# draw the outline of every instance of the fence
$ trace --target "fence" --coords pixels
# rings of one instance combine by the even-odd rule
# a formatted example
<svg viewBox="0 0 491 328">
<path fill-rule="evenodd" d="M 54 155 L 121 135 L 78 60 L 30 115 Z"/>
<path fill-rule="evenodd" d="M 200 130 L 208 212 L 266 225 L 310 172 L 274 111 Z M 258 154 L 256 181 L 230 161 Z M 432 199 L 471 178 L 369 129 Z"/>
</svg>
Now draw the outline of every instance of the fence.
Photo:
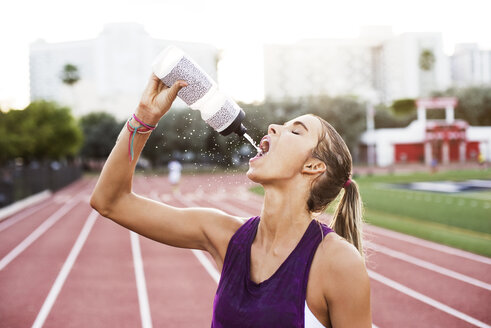
<svg viewBox="0 0 491 328">
<path fill-rule="evenodd" d="M 78 179 L 82 176 L 82 165 L 78 162 L 58 162 L 54 161 L 46 163 L 32 162 L 29 166 L 17 165 L 12 165 L 0 168 L 0 208 L 10 204 L 16 201 L 47 189 L 55 191 L 65 186 Z"/>
</svg>

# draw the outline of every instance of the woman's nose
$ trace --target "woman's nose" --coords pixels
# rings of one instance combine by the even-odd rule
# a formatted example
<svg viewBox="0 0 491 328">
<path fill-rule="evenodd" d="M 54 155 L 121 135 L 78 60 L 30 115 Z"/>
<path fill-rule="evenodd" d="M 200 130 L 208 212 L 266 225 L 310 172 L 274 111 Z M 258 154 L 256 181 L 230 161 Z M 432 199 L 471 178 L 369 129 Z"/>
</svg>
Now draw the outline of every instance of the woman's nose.
<svg viewBox="0 0 491 328">
<path fill-rule="evenodd" d="M 277 125 L 275 124 L 270 124 L 268 127 L 268 134 L 276 134 L 279 130 Z"/>
</svg>

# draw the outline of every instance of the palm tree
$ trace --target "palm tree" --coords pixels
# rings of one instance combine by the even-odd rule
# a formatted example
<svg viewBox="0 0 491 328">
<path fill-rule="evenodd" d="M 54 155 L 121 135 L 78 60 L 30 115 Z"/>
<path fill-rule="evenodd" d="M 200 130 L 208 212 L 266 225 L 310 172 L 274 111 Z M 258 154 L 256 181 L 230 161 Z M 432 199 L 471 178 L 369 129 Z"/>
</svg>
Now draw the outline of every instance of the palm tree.
<svg viewBox="0 0 491 328">
<path fill-rule="evenodd" d="M 436 58 L 432 50 L 428 49 L 422 49 L 419 58 L 419 68 L 421 69 L 420 80 L 420 96 L 429 96 L 432 90 L 434 90 L 436 86 L 435 75 L 433 71 L 435 66 Z"/>
<path fill-rule="evenodd" d="M 77 66 L 69 63 L 65 64 L 62 71 L 61 78 L 64 84 L 71 86 L 77 82 L 78 82 L 80 78 Z"/>
<path fill-rule="evenodd" d="M 75 106 L 75 102 L 74 97 L 75 99 L 74 90 L 74 86 L 80 79 L 80 75 L 77 66 L 76 66 L 72 64 L 68 63 L 64 65 L 60 75 L 60 78 L 64 84 L 70 87 L 71 91 L 71 101 L 72 111 Z"/>
<path fill-rule="evenodd" d="M 419 67 L 424 71 L 430 71 L 434 67 L 435 61 L 436 61 L 435 56 L 431 50 L 427 49 L 423 49 L 421 53 L 420 52 L 419 63 Z"/>
</svg>

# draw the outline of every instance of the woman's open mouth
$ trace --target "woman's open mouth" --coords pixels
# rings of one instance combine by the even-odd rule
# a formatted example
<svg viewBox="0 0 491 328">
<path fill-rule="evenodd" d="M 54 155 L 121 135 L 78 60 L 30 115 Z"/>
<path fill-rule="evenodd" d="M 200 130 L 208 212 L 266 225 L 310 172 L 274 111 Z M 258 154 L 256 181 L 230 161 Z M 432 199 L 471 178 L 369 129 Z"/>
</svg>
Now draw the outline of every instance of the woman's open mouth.
<svg viewBox="0 0 491 328">
<path fill-rule="evenodd" d="M 260 150 L 254 158 L 251 158 L 249 162 L 250 162 L 259 158 L 266 156 L 269 151 L 270 145 L 270 137 L 267 135 L 261 139 L 259 146 Z"/>
</svg>

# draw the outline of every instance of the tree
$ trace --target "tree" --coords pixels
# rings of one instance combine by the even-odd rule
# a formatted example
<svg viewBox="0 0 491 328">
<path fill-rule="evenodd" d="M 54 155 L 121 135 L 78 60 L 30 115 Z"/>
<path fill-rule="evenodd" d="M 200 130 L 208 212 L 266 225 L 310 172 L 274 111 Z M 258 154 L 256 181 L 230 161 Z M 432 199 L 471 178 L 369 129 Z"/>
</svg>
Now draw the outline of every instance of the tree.
<svg viewBox="0 0 491 328">
<path fill-rule="evenodd" d="M 63 68 L 60 77 L 63 83 L 68 85 L 71 86 L 78 82 L 80 78 L 80 75 L 78 69 L 75 65 L 68 63 L 63 66 Z"/>
<path fill-rule="evenodd" d="M 467 121 L 470 125 L 479 126 L 491 126 L 491 87 L 487 86 L 472 86 L 474 87 L 460 88 L 451 88 L 443 92 L 435 92 L 434 96 L 453 96 L 458 98 L 458 104 L 455 110 L 455 118 Z"/>
<path fill-rule="evenodd" d="M 64 84 L 68 86 L 70 89 L 71 96 L 70 104 L 73 109 L 76 106 L 75 95 L 74 85 L 80 80 L 80 75 L 78 69 L 75 65 L 68 63 L 64 65 L 60 75 L 60 78 Z"/>
<path fill-rule="evenodd" d="M 0 160 L 3 162 L 20 156 L 28 162 L 34 159 L 40 160 L 53 159 L 58 159 L 76 155 L 83 141 L 82 133 L 71 113 L 69 108 L 60 106 L 54 102 L 41 100 L 30 103 L 24 110 L 13 110 L 1 115 L 0 126 L 0 143 L 2 150 L 0 156 Z"/>
<path fill-rule="evenodd" d="M 394 115 L 394 111 L 392 107 L 389 108 L 382 104 L 379 104 L 376 108 L 374 120 L 376 129 L 387 128 L 396 128 L 405 127 L 409 125 L 412 121 L 416 119 L 416 112 L 411 112 L 406 115 Z"/>
<path fill-rule="evenodd" d="M 392 111 L 397 115 L 405 116 L 416 113 L 416 104 L 414 99 L 405 98 L 407 99 L 402 99 L 394 100 L 391 106 Z"/>
<path fill-rule="evenodd" d="M 320 97 L 313 98 L 308 105 L 307 111 L 315 114 L 323 118 L 333 126 L 345 141 L 353 156 L 356 156 L 356 152 L 358 148 L 359 139 L 361 135 L 366 129 L 366 112 L 364 104 L 358 101 L 353 97 L 340 97 L 318 96 Z"/>
<path fill-rule="evenodd" d="M 430 71 L 433 69 L 436 59 L 433 53 L 430 49 L 423 49 L 421 53 L 420 52 L 419 63 L 419 67 L 424 71 Z"/>
<path fill-rule="evenodd" d="M 35 131 L 33 141 L 33 150 L 32 157 L 39 159 L 59 159 L 66 156 L 75 156 L 78 152 L 83 142 L 83 135 L 75 119 L 71 114 L 70 108 L 66 107 L 61 107 L 54 102 L 41 100 L 29 103 L 24 112 L 27 117 L 25 128 L 25 133 L 27 133 Z"/>
<path fill-rule="evenodd" d="M 108 113 L 102 112 L 94 112 L 83 116 L 80 118 L 79 123 L 84 135 L 84 142 L 81 149 L 80 154 L 83 158 L 100 159 L 104 159 L 108 157 L 116 142 L 117 137 L 124 126 L 123 122 L 117 122 L 114 116 Z"/>
</svg>

